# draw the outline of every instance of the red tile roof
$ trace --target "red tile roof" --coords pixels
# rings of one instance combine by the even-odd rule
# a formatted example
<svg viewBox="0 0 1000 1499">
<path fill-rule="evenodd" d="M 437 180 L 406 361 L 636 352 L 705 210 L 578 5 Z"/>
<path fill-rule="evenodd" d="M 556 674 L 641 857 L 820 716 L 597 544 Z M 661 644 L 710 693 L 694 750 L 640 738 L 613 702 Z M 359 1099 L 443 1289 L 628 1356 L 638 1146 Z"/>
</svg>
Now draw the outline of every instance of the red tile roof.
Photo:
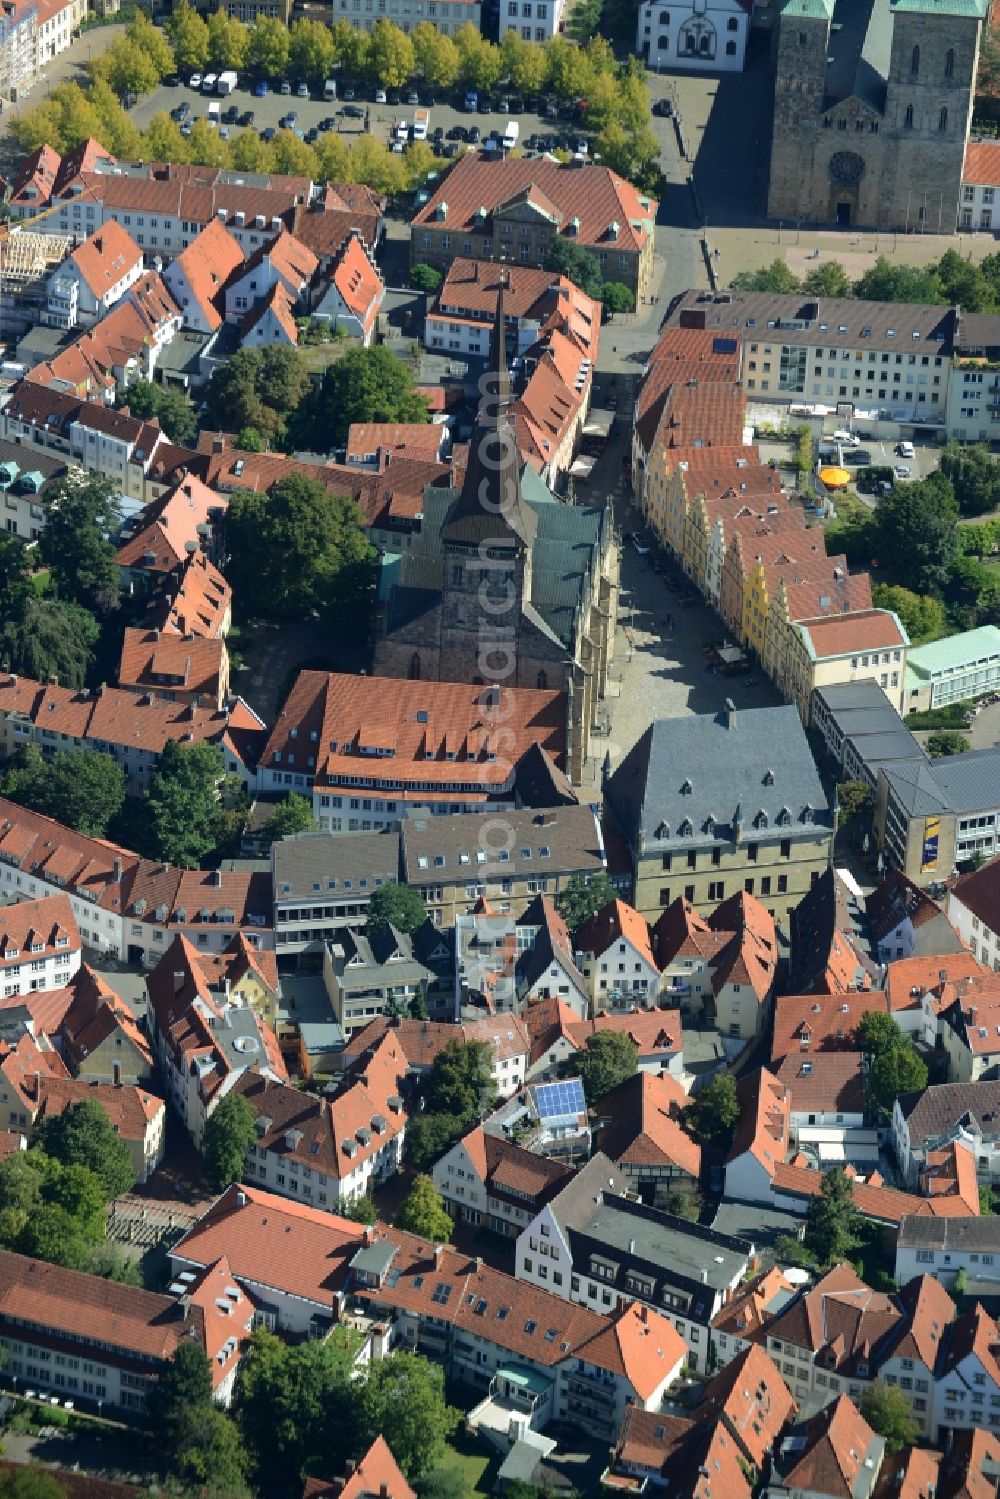
<svg viewBox="0 0 1000 1499">
<path fill-rule="evenodd" d="M 885 983 L 891 1013 L 909 1009 L 920 1009 L 924 995 L 929 994 L 934 998 L 934 1009 L 942 1002 L 949 1003 L 955 998 L 956 986 L 966 979 L 984 975 L 988 970 L 967 952 L 950 953 L 896 960 L 887 965 Z"/>
<path fill-rule="evenodd" d="M 748 1341 L 764 1333 L 770 1322 L 795 1294 L 795 1289 L 779 1267 L 775 1266 L 742 1285 L 714 1318 L 712 1325 L 715 1331 Z M 758 1340 L 763 1343 L 763 1335 Z"/>
<path fill-rule="evenodd" d="M 812 619 L 799 619 L 797 627 L 818 659 L 874 650 L 905 648 L 910 642 L 892 613 L 878 609 L 867 609 L 850 614 Z"/>
<path fill-rule="evenodd" d="M 208 330 L 213 331 L 221 326 L 224 316 L 223 294 L 226 282 L 244 265 L 244 255 L 237 241 L 217 218 L 211 217 L 190 245 L 176 257 L 167 274 L 168 282 L 177 288 L 177 295 L 182 295 L 180 277 L 183 277 Z"/>
<path fill-rule="evenodd" d="M 115 558 L 119 566 L 167 573 L 188 562 L 222 524 L 229 503 L 228 496 L 209 487 L 193 475 L 189 475 L 144 511 L 144 523 L 121 546 Z M 189 551 L 189 543 L 196 551 Z"/>
<path fill-rule="evenodd" d="M 600 957 L 615 943 L 623 938 L 631 944 L 652 968 L 658 969 L 652 950 L 650 927 L 648 923 L 632 906 L 617 897 L 588 919 L 572 936 L 575 951 Z"/>
<path fill-rule="evenodd" d="M 792 1112 L 798 1114 L 829 1113 L 864 1113 L 865 1081 L 861 1052 L 823 1052 L 815 1053 L 792 1053 L 783 1058 L 776 1070 L 776 1076 L 788 1090 Z"/>
<path fill-rule="evenodd" d="M 543 159 L 512 158 L 491 163 L 473 152 L 459 158 L 412 221 L 412 229 L 446 222 L 439 216 L 440 205 L 447 203 L 447 228 L 454 235 L 469 234 L 475 226 L 482 235 L 482 222 L 476 218 L 480 206 L 485 206 L 488 216 L 502 217 L 505 209 L 520 201 L 532 201 L 556 228 L 565 230 L 573 218 L 580 222 L 573 235 L 577 243 L 606 250 L 613 245 L 616 252 L 640 249 L 652 235 L 658 205 L 605 166 L 574 167 Z M 613 236 L 612 225 L 618 223 L 617 237 Z"/>
<path fill-rule="evenodd" d="M 109 1038 L 119 1038 L 129 1044 L 148 1067 L 153 1070 L 153 1055 L 148 1041 L 133 1012 L 110 987 L 101 976 L 84 964 L 75 975 L 63 993 L 68 997 L 68 1005 L 58 1027 L 63 1048 L 73 1062 L 76 1070 Z"/>
<path fill-rule="evenodd" d="M 166 1108 L 163 1099 L 138 1086 L 90 1081 L 82 1078 L 57 1077 L 43 1073 L 38 1076 L 33 1092 L 42 1118 L 55 1117 L 76 1104 L 87 1101 L 96 1102 L 104 1112 L 120 1138 L 126 1141 L 144 1141 L 150 1124 Z"/>
<path fill-rule="evenodd" d="M 99 299 L 114 287 L 135 267 L 141 265 L 143 254 L 127 230 L 114 219 L 110 219 L 74 250 L 68 260 L 74 264 L 93 295 Z"/>
<path fill-rule="evenodd" d="M 137 693 L 167 691 L 202 695 L 208 703 L 218 707 L 222 696 L 222 685 L 226 676 L 227 654 L 224 640 L 196 635 L 181 635 L 158 629 L 126 628 L 124 635 L 118 674 L 119 686 Z"/>
<path fill-rule="evenodd" d="M 25 900 L 0 908 L 0 972 L 9 964 L 18 965 L 30 960 L 43 961 L 81 951 L 81 939 L 68 895 L 52 895 L 39 899 Z"/>
<path fill-rule="evenodd" d="M 384 283 L 360 236 L 352 232 L 340 249 L 334 265 L 332 279 L 346 307 L 357 318 L 367 336 L 373 328 L 384 291 Z"/>
<path fill-rule="evenodd" d="M 409 1486 L 382 1435 L 376 1437 L 370 1448 L 360 1460 L 349 1462 L 346 1478 L 332 1483 L 313 1477 L 306 1478 L 302 1499 L 358 1499 L 416 1499 L 415 1491 Z"/>
<path fill-rule="evenodd" d="M 784 1427 L 794 1417 L 797 1407 L 775 1364 L 762 1347 L 750 1344 L 713 1377 L 705 1387 L 695 1413 L 701 1423 L 722 1422 L 741 1447 L 744 1457 L 759 1470 L 763 1470 L 765 1459 L 777 1442 Z"/>
<path fill-rule="evenodd" d="M 302 670 L 271 730 L 260 763 L 263 768 L 300 763 L 322 789 L 345 790 L 358 775 L 391 778 L 396 801 L 420 801 L 429 786 L 463 783 L 463 800 L 485 801 L 493 787 L 507 783 L 510 765 L 533 744 L 540 744 L 561 765 L 565 740 L 565 698 L 560 692 L 520 688 L 511 714 L 505 706 L 503 759 L 489 755 L 497 734 L 494 689 L 455 683 L 366 677 Z M 375 761 L 373 749 L 383 751 Z"/>
<path fill-rule="evenodd" d="M 876 1441 L 875 1434 L 848 1396 L 841 1395 L 808 1423 L 804 1431 L 805 1448 L 795 1450 L 794 1460 L 782 1472 L 782 1487 L 838 1499 L 856 1499 L 859 1481 L 865 1463 Z"/>
<path fill-rule="evenodd" d="M 728 1163 L 749 1152 L 773 1180 L 788 1150 L 790 1122 L 790 1100 L 786 1086 L 763 1067 L 756 1072 L 745 1076 L 737 1082 L 737 1095 L 740 1107 L 740 1114 L 731 1147 L 726 1158 Z"/>
<path fill-rule="evenodd" d="M 594 1146 L 623 1169 L 634 1167 L 641 1176 L 643 1168 L 673 1168 L 697 1180 L 701 1172 L 701 1148 L 682 1128 L 680 1118 L 690 1101 L 681 1086 L 669 1075 L 640 1071 L 604 1096 L 597 1105 L 598 1127 Z"/>
<path fill-rule="evenodd" d="M 962 177 L 963 184 L 992 187 L 1000 186 L 1000 143 L 993 141 L 969 141 L 966 146 Z"/>
<path fill-rule="evenodd" d="M 858 1049 L 857 1028 L 864 1014 L 869 1012 L 888 1013 L 888 1002 L 882 990 L 829 994 L 785 995 L 776 999 L 772 1048 L 772 1062 L 777 1063 L 790 1054 L 810 1056 L 814 1053 L 827 1050 L 854 1051 Z"/>
</svg>

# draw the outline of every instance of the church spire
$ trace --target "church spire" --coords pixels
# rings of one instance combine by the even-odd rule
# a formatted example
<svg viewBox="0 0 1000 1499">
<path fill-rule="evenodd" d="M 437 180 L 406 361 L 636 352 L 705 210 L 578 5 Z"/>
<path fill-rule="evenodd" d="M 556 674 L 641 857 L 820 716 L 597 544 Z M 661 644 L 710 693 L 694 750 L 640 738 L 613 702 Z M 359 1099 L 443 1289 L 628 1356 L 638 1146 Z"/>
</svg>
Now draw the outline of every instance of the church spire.
<svg viewBox="0 0 1000 1499">
<path fill-rule="evenodd" d="M 462 489 L 449 511 L 442 529 L 442 539 L 455 541 L 531 547 L 537 527 L 537 517 L 521 494 L 521 460 L 509 412 L 513 397 L 506 355 L 506 310 L 507 270 L 500 271 L 496 312 L 492 333 L 489 365 L 480 382 L 480 399 L 470 442 L 469 457 Z"/>
</svg>

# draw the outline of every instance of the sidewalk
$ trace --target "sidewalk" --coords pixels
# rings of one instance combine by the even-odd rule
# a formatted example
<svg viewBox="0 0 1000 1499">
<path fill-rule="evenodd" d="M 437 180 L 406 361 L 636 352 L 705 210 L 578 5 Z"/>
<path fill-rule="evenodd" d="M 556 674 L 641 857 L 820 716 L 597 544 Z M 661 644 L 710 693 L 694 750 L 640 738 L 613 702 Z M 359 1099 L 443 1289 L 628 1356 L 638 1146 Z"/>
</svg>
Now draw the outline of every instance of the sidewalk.
<svg viewBox="0 0 1000 1499">
<path fill-rule="evenodd" d="M 87 66 L 91 59 L 100 56 L 113 41 L 124 35 L 126 28 L 121 23 L 90 29 L 73 40 L 68 48 L 54 58 L 39 71 L 27 94 L 14 104 L 5 99 L 0 117 L 0 172 L 7 176 L 22 154 L 9 133 L 17 118 L 42 103 L 56 86 L 67 81 L 74 81 L 82 84 L 87 81 Z"/>
<path fill-rule="evenodd" d="M 720 285 L 727 285 L 738 271 L 755 270 L 778 258 L 784 261 L 796 276 L 804 277 L 811 268 L 830 260 L 840 261 L 851 280 L 859 278 L 881 256 L 893 263 L 922 266 L 940 259 L 950 248 L 975 264 L 998 249 L 992 233 L 908 234 L 883 231 L 816 229 L 787 223 L 781 227 L 716 228 L 709 225 L 708 236 L 712 247 L 720 252 L 716 263 Z"/>
</svg>

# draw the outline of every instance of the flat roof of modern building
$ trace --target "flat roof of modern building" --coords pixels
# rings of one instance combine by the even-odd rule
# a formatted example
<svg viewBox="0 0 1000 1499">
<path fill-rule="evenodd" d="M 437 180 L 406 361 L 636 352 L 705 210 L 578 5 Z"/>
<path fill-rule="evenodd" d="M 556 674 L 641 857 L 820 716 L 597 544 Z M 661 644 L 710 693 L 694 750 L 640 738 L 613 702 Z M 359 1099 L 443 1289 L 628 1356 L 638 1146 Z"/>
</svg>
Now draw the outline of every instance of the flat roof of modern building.
<svg viewBox="0 0 1000 1499">
<path fill-rule="evenodd" d="M 981 663 L 1000 658 L 1000 627 L 987 625 L 909 649 L 906 674 L 925 681 Z"/>
<path fill-rule="evenodd" d="M 971 751 L 930 762 L 926 760 L 890 765 L 882 771 L 904 811 L 910 816 L 925 816 L 937 813 L 962 814 L 995 809 L 1000 803 L 1000 745 L 992 748 Z"/>
</svg>

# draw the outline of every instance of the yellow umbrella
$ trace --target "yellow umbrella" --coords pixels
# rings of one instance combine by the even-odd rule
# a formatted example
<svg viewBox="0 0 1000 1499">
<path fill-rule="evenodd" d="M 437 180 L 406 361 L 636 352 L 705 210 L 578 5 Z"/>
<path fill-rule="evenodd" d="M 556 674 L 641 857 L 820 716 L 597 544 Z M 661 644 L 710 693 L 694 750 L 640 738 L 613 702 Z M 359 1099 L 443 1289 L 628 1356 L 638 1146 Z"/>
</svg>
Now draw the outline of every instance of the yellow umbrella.
<svg viewBox="0 0 1000 1499">
<path fill-rule="evenodd" d="M 820 469 L 818 477 L 823 485 L 828 489 L 838 489 L 846 487 L 851 481 L 852 475 L 847 469 L 837 466 L 831 466 Z"/>
</svg>

